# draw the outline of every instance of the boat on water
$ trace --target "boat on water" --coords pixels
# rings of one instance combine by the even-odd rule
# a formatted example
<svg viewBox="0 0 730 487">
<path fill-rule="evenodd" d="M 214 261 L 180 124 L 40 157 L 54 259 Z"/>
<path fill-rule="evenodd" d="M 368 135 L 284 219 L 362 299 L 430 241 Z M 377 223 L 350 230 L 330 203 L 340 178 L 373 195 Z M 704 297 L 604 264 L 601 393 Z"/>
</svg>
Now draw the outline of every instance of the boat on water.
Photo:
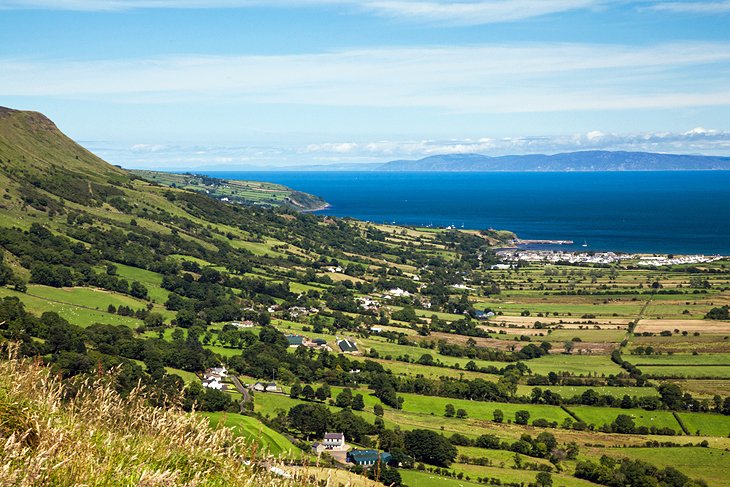
<svg viewBox="0 0 730 487">
<path fill-rule="evenodd" d="M 587 241 L 584 240 L 584 243 L 580 246 L 584 247 L 588 247 Z"/>
</svg>

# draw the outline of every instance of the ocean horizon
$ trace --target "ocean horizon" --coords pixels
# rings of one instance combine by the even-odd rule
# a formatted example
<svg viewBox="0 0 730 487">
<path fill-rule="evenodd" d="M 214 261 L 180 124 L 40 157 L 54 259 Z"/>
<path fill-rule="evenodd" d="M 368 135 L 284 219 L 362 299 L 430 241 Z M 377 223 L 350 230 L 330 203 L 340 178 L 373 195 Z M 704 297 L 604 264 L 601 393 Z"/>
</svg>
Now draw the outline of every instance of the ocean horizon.
<svg viewBox="0 0 730 487">
<path fill-rule="evenodd" d="M 537 173 L 533 172 L 407 172 L 401 173 L 381 172 L 209 171 L 203 174 L 226 179 L 268 181 L 320 196 L 332 206 L 316 213 L 383 223 L 475 229 L 493 228 L 513 231 L 522 239 L 574 240 L 574 245 L 542 246 L 538 248 L 648 253 L 705 254 L 730 255 L 730 171 L 602 172 Z"/>
</svg>

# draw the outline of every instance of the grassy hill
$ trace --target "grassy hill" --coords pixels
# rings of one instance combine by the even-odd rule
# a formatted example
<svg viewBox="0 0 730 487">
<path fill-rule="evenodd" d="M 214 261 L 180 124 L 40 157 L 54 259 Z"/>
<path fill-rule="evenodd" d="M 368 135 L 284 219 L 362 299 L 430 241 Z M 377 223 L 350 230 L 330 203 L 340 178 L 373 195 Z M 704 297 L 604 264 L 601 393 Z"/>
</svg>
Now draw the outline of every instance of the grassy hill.
<svg viewBox="0 0 730 487">
<path fill-rule="evenodd" d="M 34 444 L 5 450 L 6 474 L 32 485 L 32 475 L 46 475 L 44 484 L 61 484 L 75 472 L 91 485 L 194 484 L 193 469 L 204 485 L 234 484 L 249 475 L 244 485 L 267 485 L 280 480 L 246 464 L 230 466 L 234 453 L 219 446 L 285 454 L 282 467 L 331 484 L 365 482 L 364 476 L 329 469 L 332 459 L 322 456 L 319 468 L 296 464 L 311 459 L 308 445 L 327 431 L 343 431 L 355 447 L 379 447 L 402 455 L 402 467 L 376 473 L 409 485 L 520 485 L 546 481 L 549 472 L 554 485 L 608 485 L 625 475 L 656 475 L 674 479 L 662 485 L 702 485 L 667 469 L 683 451 L 709 465 L 706 472 L 682 462 L 682 471 L 714 485 L 727 485 L 725 449 L 730 448 L 729 323 L 722 319 L 722 306 L 730 304 L 730 276 L 727 259 L 694 265 L 642 268 L 635 259 L 608 266 L 535 262 L 500 268 L 493 248 L 515 237 L 509 232 L 400 227 L 313 215 L 286 205 L 257 204 L 248 185 L 184 174 L 131 173 L 105 163 L 72 142 L 42 115 L 3 109 L 0 122 L 0 342 L 14 344 L 19 358 L 0 365 L 0 437 L 14 446 L 20 436 L 69 439 L 61 453 L 83 449 L 82 466 Z M 240 404 L 245 395 L 227 378 L 225 392 L 201 387 L 201 379 L 207 368 L 223 365 L 244 384 L 275 380 L 284 393 L 247 392 L 252 402 Z M 170 431 L 202 439 L 167 452 L 160 450 L 171 438 L 138 417 L 181 423 Z M 408 434 L 422 437 L 424 431 L 445 437 L 447 460 L 417 451 L 422 441 L 407 444 Z M 288 334 L 324 340 L 326 347 L 289 347 Z M 289 197 L 286 189 L 262 183 L 256 187 L 280 202 Z M 339 353 L 338 340 L 346 337 L 357 344 L 357 354 Z M 659 469 L 626 460 L 651 461 L 654 455 Z M 138 384 L 151 394 L 139 401 Z M 91 437 L 79 432 L 87 420 Z M 232 322 L 250 322 L 242 330 Z"/>
<path fill-rule="evenodd" d="M 2 456 L 4 466 L 0 473 L 0 485 L 60 485 L 127 486 L 200 485 L 201 480 L 209 486 L 252 485 L 288 486 L 306 484 L 306 479 L 283 478 L 258 465 L 254 443 L 233 435 L 230 429 L 210 429 L 207 420 L 174 408 L 164 409 L 147 405 L 144 390 L 135 389 L 127 398 L 120 397 L 109 380 L 90 380 L 78 383 L 72 392 L 45 368 L 32 361 L 7 358 L 0 362 L 0 434 L 4 440 Z M 255 460 L 251 464 L 241 459 Z"/>
<path fill-rule="evenodd" d="M 267 182 L 228 180 L 190 173 L 180 174 L 143 170 L 132 170 L 131 173 L 152 182 L 167 186 L 185 189 L 202 193 L 225 202 L 249 205 L 257 205 L 269 207 L 285 206 L 295 210 L 310 211 L 325 208 L 328 204 L 318 196 L 290 189 L 281 185 Z"/>
</svg>

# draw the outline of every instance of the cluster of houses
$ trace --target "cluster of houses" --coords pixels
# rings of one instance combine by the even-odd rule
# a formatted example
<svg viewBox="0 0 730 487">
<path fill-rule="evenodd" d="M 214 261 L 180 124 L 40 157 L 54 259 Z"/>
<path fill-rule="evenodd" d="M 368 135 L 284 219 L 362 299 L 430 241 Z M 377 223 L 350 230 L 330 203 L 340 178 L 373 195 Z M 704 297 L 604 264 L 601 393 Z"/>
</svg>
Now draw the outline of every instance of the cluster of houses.
<svg viewBox="0 0 730 487">
<path fill-rule="evenodd" d="M 381 306 L 379 302 L 369 297 L 360 297 L 358 299 L 360 308 L 364 309 L 366 311 L 372 311 L 376 312 L 380 310 Z"/>
<path fill-rule="evenodd" d="M 721 259 L 724 257 L 717 255 L 709 256 L 697 254 L 699 255 L 669 256 L 644 256 L 636 265 L 643 266 L 660 266 L 671 265 L 690 264 L 707 263 L 716 261 Z"/>
<path fill-rule="evenodd" d="M 290 347 L 296 347 L 303 346 L 309 348 L 319 349 L 331 352 L 332 348 L 328 345 L 326 340 L 321 338 L 316 338 L 311 340 L 307 337 L 302 335 L 294 334 L 287 334 L 286 337 Z"/>
<path fill-rule="evenodd" d="M 286 337 L 290 347 L 297 347 L 302 346 L 310 348 L 314 348 L 328 351 L 332 351 L 332 348 L 328 345 L 326 340 L 321 338 L 310 339 L 305 336 L 297 334 L 288 334 Z M 344 339 L 336 338 L 337 347 L 342 353 L 355 354 L 359 353 L 359 350 L 356 344 L 353 340 L 345 338 Z M 382 328 L 374 327 L 370 330 L 375 333 L 383 332 Z"/>
<path fill-rule="evenodd" d="M 387 296 L 385 296 L 385 299 L 389 299 L 391 297 L 410 297 L 412 294 L 409 292 L 398 287 L 399 288 L 394 288 L 387 291 Z"/>
<path fill-rule="evenodd" d="M 577 252 L 542 250 L 510 250 L 497 251 L 497 257 L 506 262 L 541 262 L 556 263 L 560 262 L 600 264 L 611 264 L 623 261 L 638 259 L 637 266 L 658 266 L 707 263 L 722 259 L 724 257 L 717 255 L 706 256 L 701 254 L 677 256 L 670 255 L 662 256 L 644 256 L 637 254 L 626 254 L 611 252 Z M 502 270 L 511 268 L 512 264 L 505 263 L 492 265 L 491 269 L 498 269 Z"/>
<path fill-rule="evenodd" d="M 257 325 L 252 321 L 248 320 L 240 322 L 238 321 L 234 321 L 230 323 L 230 325 L 236 327 L 234 328 L 243 329 L 248 329 L 253 328 Z"/>
<path fill-rule="evenodd" d="M 474 312 L 474 317 L 479 320 L 487 320 L 495 315 L 496 314 L 492 311 L 488 311 L 476 310 Z"/>
<path fill-rule="evenodd" d="M 345 462 L 364 467 L 369 467 L 379 463 L 388 463 L 392 457 L 389 453 L 370 449 L 350 449 L 350 445 L 347 444 L 343 433 L 336 432 L 332 433 L 328 432 L 324 434 L 323 440 L 312 445 L 313 452 L 318 455 L 327 452 L 337 459 L 342 457 L 342 453 L 346 452 L 344 459 Z"/>
<path fill-rule="evenodd" d="M 561 262 L 574 263 L 607 264 L 616 263 L 625 260 L 634 259 L 638 257 L 633 254 L 620 254 L 612 252 L 575 252 L 561 251 L 539 250 L 505 250 L 497 252 L 497 256 L 502 260 L 508 262 L 515 262 L 519 261 L 528 262 L 538 262 L 557 263 Z"/>
<path fill-rule="evenodd" d="M 202 386 L 206 388 L 218 390 L 225 391 L 227 386 L 223 383 L 223 379 L 224 379 L 228 376 L 228 372 L 225 367 L 221 366 L 222 367 L 211 368 L 206 370 L 203 376 L 202 382 Z"/>
<path fill-rule="evenodd" d="M 273 393 L 281 392 L 281 388 L 274 382 L 256 382 L 252 387 L 255 391 L 262 392 L 275 392 Z"/>
</svg>

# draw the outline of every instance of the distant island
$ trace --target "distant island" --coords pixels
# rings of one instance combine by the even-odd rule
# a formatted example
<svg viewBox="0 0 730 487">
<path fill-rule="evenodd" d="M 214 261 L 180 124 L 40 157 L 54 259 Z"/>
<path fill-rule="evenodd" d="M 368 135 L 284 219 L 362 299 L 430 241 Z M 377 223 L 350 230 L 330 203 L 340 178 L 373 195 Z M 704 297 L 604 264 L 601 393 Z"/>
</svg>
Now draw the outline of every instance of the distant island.
<svg viewBox="0 0 730 487">
<path fill-rule="evenodd" d="M 339 163 L 277 166 L 267 166 L 259 165 L 234 167 L 230 165 L 199 167 L 196 171 L 287 171 L 326 172 L 588 172 L 611 171 L 685 171 L 708 170 L 730 170 L 730 156 L 717 156 L 618 151 L 608 151 L 593 150 L 551 154 L 536 154 L 493 156 L 478 154 L 447 154 L 435 155 L 415 160 L 395 160 L 387 162 L 354 163 L 344 162 Z M 178 168 L 183 171 L 189 168 Z"/>
<path fill-rule="evenodd" d="M 436 155 L 417 160 L 396 160 L 379 165 L 374 169 L 380 171 L 406 172 L 421 171 L 447 171 L 472 172 L 481 171 L 488 172 L 495 171 L 576 172 L 599 171 L 670 171 L 693 170 L 730 170 L 730 157 L 615 151 L 579 151 L 549 155 L 541 154 L 519 155 L 510 155 L 495 157 L 477 154 Z"/>
</svg>

